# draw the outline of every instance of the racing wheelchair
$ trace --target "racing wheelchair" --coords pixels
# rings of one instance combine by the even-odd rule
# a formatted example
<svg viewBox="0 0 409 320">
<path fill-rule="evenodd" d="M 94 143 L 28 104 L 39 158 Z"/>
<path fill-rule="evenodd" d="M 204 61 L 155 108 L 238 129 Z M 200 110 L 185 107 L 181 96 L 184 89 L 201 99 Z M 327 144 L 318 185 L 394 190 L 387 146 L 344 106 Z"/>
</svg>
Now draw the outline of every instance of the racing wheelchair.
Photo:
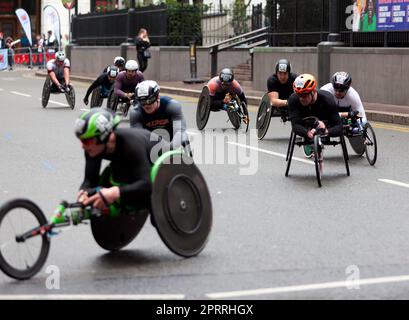
<svg viewBox="0 0 409 320">
<path fill-rule="evenodd" d="M 362 121 L 362 117 L 358 114 L 354 114 L 349 116 L 345 118 L 341 118 L 343 122 L 343 131 L 345 136 L 349 141 L 350 144 L 355 153 L 359 156 L 361 156 L 365 153 L 368 163 L 373 166 L 376 162 L 377 158 L 377 142 L 375 133 L 373 128 L 368 121 L 363 125 Z"/>
<path fill-rule="evenodd" d="M 279 117 L 283 123 L 286 123 L 289 119 L 288 107 L 280 108 L 275 107 L 271 105 L 268 93 L 265 93 L 262 98 L 258 109 L 256 125 L 258 140 L 262 140 L 266 134 L 268 130 L 270 123 L 272 117 Z"/>
<path fill-rule="evenodd" d="M 107 103 L 107 108 L 110 109 L 116 113 L 117 113 L 121 114 L 123 118 L 126 118 L 128 114 L 130 108 L 133 103 L 133 97 L 131 100 L 125 99 L 119 97 L 115 94 L 114 90 L 111 90 L 108 96 Z M 134 98 L 134 94 L 133 92 L 133 96 Z"/>
<path fill-rule="evenodd" d="M 325 136 L 323 130 L 317 128 L 319 118 L 311 116 L 313 117 L 307 117 L 303 119 L 305 126 L 309 130 L 313 128 L 317 130 L 312 141 L 306 140 L 308 139 L 297 140 L 296 134 L 292 131 L 291 132 L 289 143 L 286 156 L 287 166 L 285 176 L 288 177 L 295 144 L 300 147 L 308 145 L 312 147 L 313 151 L 313 156 L 315 167 L 317 183 L 320 188 L 322 185 L 323 162 L 324 158 L 323 151 L 325 145 L 330 145 L 335 146 L 340 144 L 342 148 L 343 158 L 344 159 L 347 176 L 350 176 L 350 173 L 348 161 L 349 159 L 346 146 L 344 135 L 341 135 L 337 141 L 331 140 L 329 136 Z"/>
<path fill-rule="evenodd" d="M 227 112 L 230 121 L 235 129 L 237 130 L 241 128 L 245 134 L 248 130 L 249 124 L 249 115 L 246 103 L 240 100 L 237 95 L 233 95 L 229 103 L 224 106 L 224 108 Z M 200 94 L 197 106 L 196 115 L 196 123 L 199 130 L 203 130 L 207 124 L 211 111 L 217 112 L 218 111 L 222 111 L 223 109 L 212 109 L 210 96 L 208 87 L 205 86 Z"/>
<path fill-rule="evenodd" d="M 93 90 L 91 96 L 91 108 L 96 107 L 101 107 L 105 98 L 107 98 L 107 102 L 111 93 L 112 95 L 113 89 L 108 90 L 110 91 L 103 90 L 105 89 L 101 87 L 103 86 L 99 86 Z"/>
<path fill-rule="evenodd" d="M 64 93 L 67 101 L 71 109 L 74 109 L 75 105 L 75 91 L 73 86 L 72 85 L 68 85 L 67 87 L 63 80 L 61 89 L 59 88 L 54 84 L 49 76 L 47 76 L 43 86 L 42 95 L 42 104 L 43 108 L 46 108 L 51 93 L 55 94 Z"/>
<path fill-rule="evenodd" d="M 0 208 L 0 270 L 14 279 L 23 280 L 30 278 L 39 272 L 46 262 L 50 247 L 50 238 L 61 232 L 63 227 L 73 226 L 90 221 L 92 234 L 98 245 L 107 251 L 117 251 L 129 244 L 139 233 L 150 213 L 152 222 L 162 240 L 169 249 L 176 254 L 183 257 L 191 257 L 200 253 L 206 245 L 212 224 L 212 207 L 210 194 L 203 176 L 190 157 L 181 150 L 173 150 L 165 153 L 156 160 L 151 168 L 150 177 L 153 186 L 150 201 L 150 208 L 137 208 L 125 207 L 116 202 L 110 205 L 108 213 L 77 203 L 61 202 L 48 222 L 40 208 L 33 202 L 27 199 L 14 199 L 6 202 Z M 112 178 L 109 165 L 101 175 L 100 180 L 101 187 L 108 182 L 112 187 Z"/>
</svg>

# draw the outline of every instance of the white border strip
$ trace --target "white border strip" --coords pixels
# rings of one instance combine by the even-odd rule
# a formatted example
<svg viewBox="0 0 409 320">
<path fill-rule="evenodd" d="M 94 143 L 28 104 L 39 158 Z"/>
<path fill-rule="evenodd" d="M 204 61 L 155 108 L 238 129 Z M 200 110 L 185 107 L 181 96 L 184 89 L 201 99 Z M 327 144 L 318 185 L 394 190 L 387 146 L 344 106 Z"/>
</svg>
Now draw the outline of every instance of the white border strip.
<svg viewBox="0 0 409 320">
<path fill-rule="evenodd" d="M 330 282 L 317 284 L 313 284 L 293 286 L 283 287 L 269 288 L 249 290 L 237 291 L 214 293 L 205 294 L 208 297 L 214 299 L 239 297 L 281 293 L 298 292 L 316 290 L 339 288 L 343 288 L 347 289 L 351 286 L 360 285 L 358 286 L 380 284 L 389 283 L 404 282 L 409 281 L 409 275 L 398 276 L 377 278 L 370 278 L 361 280 L 349 281 Z"/>
<path fill-rule="evenodd" d="M 247 145 L 234 142 L 227 142 L 228 144 L 237 145 L 237 146 L 249 149 L 268 154 L 275 156 L 280 157 L 285 159 L 287 155 L 279 153 L 270 151 L 263 149 L 258 148 Z M 314 162 L 310 161 L 312 160 L 307 160 L 293 156 L 292 159 L 293 160 L 305 163 L 310 165 L 314 165 Z"/>
<path fill-rule="evenodd" d="M 385 179 L 378 179 L 378 181 L 390 184 L 395 185 L 402 187 L 409 188 L 409 184 L 393 180 Z"/>
<path fill-rule="evenodd" d="M 22 93 L 15 91 L 11 91 L 12 94 L 18 95 L 26 97 L 30 97 L 32 96 L 24 93 Z"/>
<path fill-rule="evenodd" d="M 185 298 L 185 294 L 150 294 L 142 295 L 120 294 L 115 294 L 111 295 L 107 294 L 48 294 L 27 294 L 21 295 L 17 294 L 13 295 L 0 295 L 0 300 L 180 300 Z"/>
</svg>

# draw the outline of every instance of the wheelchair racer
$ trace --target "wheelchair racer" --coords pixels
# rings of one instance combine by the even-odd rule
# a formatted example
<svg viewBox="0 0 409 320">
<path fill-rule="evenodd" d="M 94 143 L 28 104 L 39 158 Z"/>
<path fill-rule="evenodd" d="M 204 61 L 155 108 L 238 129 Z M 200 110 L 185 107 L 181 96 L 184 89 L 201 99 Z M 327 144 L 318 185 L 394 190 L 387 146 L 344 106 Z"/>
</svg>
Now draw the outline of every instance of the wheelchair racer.
<svg viewBox="0 0 409 320">
<path fill-rule="evenodd" d="M 186 131 L 186 121 L 183 115 L 181 103 L 167 96 L 160 96 L 160 87 L 155 81 L 147 80 L 138 84 L 135 90 L 135 101 L 134 106 L 130 112 L 130 123 L 131 127 L 143 128 L 152 131 L 160 129 L 166 130 L 168 137 L 167 141 L 171 143 L 172 148 L 188 145 L 188 137 Z M 157 135 L 162 135 L 157 131 Z"/>
<path fill-rule="evenodd" d="M 107 98 L 112 88 L 116 78 L 118 76 L 119 70 L 116 66 L 108 66 L 106 72 L 101 74 L 90 86 L 87 91 L 83 101 L 85 105 L 88 105 L 88 98 L 89 96 L 95 88 L 100 87 L 101 89 L 101 97 L 103 98 Z"/>
<path fill-rule="evenodd" d="M 247 100 L 243 91 L 238 81 L 234 79 L 234 75 L 232 70 L 228 68 L 223 68 L 219 75 L 209 80 L 207 86 L 209 90 L 211 110 L 216 111 L 227 110 L 227 105 L 231 100 L 234 95 L 237 95 L 239 99 L 247 104 Z"/>
<path fill-rule="evenodd" d="M 281 59 L 277 61 L 275 68 L 275 73 L 268 78 L 267 83 L 268 97 L 269 95 L 270 103 L 271 105 L 277 108 L 284 108 L 288 106 L 288 99 L 293 92 L 293 83 L 297 76 L 297 75 L 291 72 L 291 67 L 290 62 L 286 59 Z"/>
<path fill-rule="evenodd" d="M 158 140 L 152 139 L 152 133 L 144 129 L 130 128 L 118 128 L 119 118 L 106 108 L 94 108 L 80 115 L 75 124 L 75 134 L 80 139 L 85 155 L 85 176 L 77 195 L 78 201 L 85 205 L 91 205 L 95 208 L 101 209 L 104 214 L 109 214 L 108 206 L 115 202 L 120 203 L 121 207 L 128 206 L 135 208 L 150 208 L 150 197 L 152 188 L 150 180 L 150 169 L 155 159 L 151 159 L 151 150 Z M 109 179 L 101 185 L 100 176 L 101 163 L 104 159 L 110 161 L 109 168 Z M 169 146 L 161 140 L 161 151 L 169 151 Z"/>
<path fill-rule="evenodd" d="M 51 92 L 65 92 L 68 87 L 70 83 L 70 62 L 63 51 L 59 51 L 55 53 L 55 58 L 50 60 L 46 65 L 47 70 L 50 78 L 52 82 Z"/>
<path fill-rule="evenodd" d="M 114 66 L 116 66 L 118 68 L 119 72 L 123 71 L 125 68 L 125 64 L 126 62 L 124 58 L 120 56 L 118 56 L 114 58 Z M 108 69 L 111 65 L 109 65 L 104 68 L 103 73 L 106 73 Z"/>
<path fill-rule="evenodd" d="M 310 74 L 302 74 L 296 78 L 293 84 L 294 93 L 290 97 L 288 101 L 289 113 L 293 132 L 298 135 L 305 138 L 308 141 L 312 140 L 318 129 L 323 130 L 325 135 L 330 137 L 341 136 L 343 132 L 342 122 L 340 117 L 333 97 L 329 92 L 316 89 L 317 83 L 314 77 Z M 310 116 L 316 116 L 319 120 L 316 128 L 307 128 L 304 123 L 303 119 Z M 305 145 L 304 150 L 307 157 L 313 156 L 309 145 Z"/>
<path fill-rule="evenodd" d="M 144 76 L 142 72 L 138 71 L 138 63 L 134 60 L 128 60 L 125 65 L 125 71 L 120 72 L 116 79 L 114 86 L 114 90 L 116 95 L 121 99 L 128 102 L 132 99 L 134 95 L 135 89 L 138 83 L 144 81 Z"/>
<path fill-rule="evenodd" d="M 354 134 L 358 133 L 362 128 L 361 124 L 364 125 L 367 123 L 367 120 L 364 108 L 360 97 L 357 91 L 352 87 L 351 88 L 352 79 L 350 75 L 346 72 L 340 71 L 334 74 L 331 79 L 331 82 L 321 87 L 321 89 L 329 92 L 333 95 L 341 117 L 344 123 L 347 123 L 347 118 L 351 118 L 351 122 L 352 121 L 350 130 Z M 356 116 L 359 114 L 361 118 L 362 116 L 361 121 L 357 121 Z"/>
</svg>

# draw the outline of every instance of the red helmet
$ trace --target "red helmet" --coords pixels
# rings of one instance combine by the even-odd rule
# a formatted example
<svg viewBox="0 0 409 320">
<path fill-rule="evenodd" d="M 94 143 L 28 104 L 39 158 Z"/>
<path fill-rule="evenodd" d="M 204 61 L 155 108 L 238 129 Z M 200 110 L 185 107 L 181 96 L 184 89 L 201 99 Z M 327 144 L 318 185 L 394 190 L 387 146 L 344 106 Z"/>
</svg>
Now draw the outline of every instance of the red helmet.
<svg viewBox="0 0 409 320">
<path fill-rule="evenodd" d="M 311 93 L 314 93 L 316 90 L 317 83 L 313 75 L 309 74 L 300 74 L 295 80 L 293 84 L 293 89 L 296 94 L 299 95 Z"/>
</svg>

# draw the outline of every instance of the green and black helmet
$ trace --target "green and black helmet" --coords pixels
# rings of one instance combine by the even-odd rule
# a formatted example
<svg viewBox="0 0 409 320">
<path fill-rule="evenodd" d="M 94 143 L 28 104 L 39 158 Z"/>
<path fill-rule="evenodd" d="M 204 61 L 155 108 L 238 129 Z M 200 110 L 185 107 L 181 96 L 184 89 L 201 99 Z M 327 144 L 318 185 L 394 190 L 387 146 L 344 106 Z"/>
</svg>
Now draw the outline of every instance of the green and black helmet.
<svg viewBox="0 0 409 320">
<path fill-rule="evenodd" d="M 120 122 L 120 117 L 116 115 L 108 109 L 104 108 L 92 108 L 91 110 L 85 112 L 76 120 L 75 125 L 75 133 L 78 138 L 82 140 L 96 137 L 99 143 L 106 143 L 108 140 L 109 134 L 117 127 Z"/>
</svg>

